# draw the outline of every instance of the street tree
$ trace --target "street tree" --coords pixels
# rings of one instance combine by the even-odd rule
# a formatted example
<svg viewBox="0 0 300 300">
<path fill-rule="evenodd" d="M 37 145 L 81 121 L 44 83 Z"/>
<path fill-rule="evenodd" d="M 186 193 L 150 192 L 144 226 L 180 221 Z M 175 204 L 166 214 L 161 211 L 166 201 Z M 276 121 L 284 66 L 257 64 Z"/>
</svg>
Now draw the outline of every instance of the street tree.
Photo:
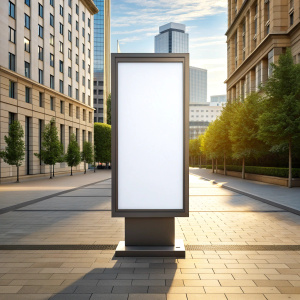
<svg viewBox="0 0 300 300">
<path fill-rule="evenodd" d="M 24 135 L 24 132 L 22 127 L 19 121 L 13 121 L 11 125 L 9 127 L 9 131 L 8 136 L 4 136 L 4 139 L 6 143 L 6 147 L 4 151 L 0 151 L 0 156 L 4 161 L 10 165 L 13 165 L 17 167 L 17 182 L 19 182 L 19 168 L 22 164 L 23 161 L 25 157 L 25 144 L 23 139 Z"/>
<path fill-rule="evenodd" d="M 65 157 L 65 161 L 66 161 L 69 167 L 71 167 L 71 172 L 70 176 L 74 175 L 73 174 L 72 169 L 80 163 L 81 159 L 80 149 L 78 144 L 76 140 L 76 138 L 74 134 L 72 134 L 70 140 Z"/>
<path fill-rule="evenodd" d="M 107 124 L 111 125 L 111 92 L 108 96 L 107 101 Z"/>
<path fill-rule="evenodd" d="M 111 162 L 111 125 L 106 124 L 102 123 L 95 123 L 94 126 L 94 135 L 95 155 L 95 160 L 98 162 L 107 162 L 105 163 Z"/>
<path fill-rule="evenodd" d="M 286 53 L 281 55 L 280 56 L 277 64 L 272 64 L 272 75 L 265 84 L 262 89 L 264 93 L 263 101 L 264 111 L 260 116 L 258 120 L 259 128 L 259 138 L 271 146 L 271 151 L 282 151 L 288 148 L 289 167 L 288 186 L 292 188 L 292 161 L 293 147 L 300 138 L 300 65 L 293 62 L 293 57 L 290 49 L 287 49 Z"/>
<path fill-rule="evenodd" d="M 94 157 L 93 150 L 93 146 L 91 142 L 85 141 L 83 144 L 83 151 L 81 153 L 81 159 L 84 163 L 84 174 L 86 174 L 86 166 L 87 162 L 89 164 L 93 163 Z"/>
</svg>

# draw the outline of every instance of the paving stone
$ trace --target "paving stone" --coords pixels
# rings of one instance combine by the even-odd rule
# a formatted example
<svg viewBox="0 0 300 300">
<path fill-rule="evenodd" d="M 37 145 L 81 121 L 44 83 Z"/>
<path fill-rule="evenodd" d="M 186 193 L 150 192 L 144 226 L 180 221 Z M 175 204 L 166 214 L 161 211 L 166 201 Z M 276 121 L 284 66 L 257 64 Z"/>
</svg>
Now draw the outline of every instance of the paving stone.
<svg viewBox="0 0 300 300">
<path fill-rule="evenodd" d="M 230 300 L 266 300 L 265 296 L 261 294 L 250 294 L 246 295 L 234 294 L 226 294 L 227 299 Z"/>
<path fill-rule="evenodd" d="M 113 294 L 92 294 L 91 298 L 89 299 L 92 300 L 127 300 L 128 298 L 128 294 L 119 294 L 121 295 Z"/>
<path fill-rule="evenodd" d="M 143 294 L 129 294 L 129 296 L 128 300 L 142 300 L 140 299 L 147 300 L 165 300 L 167 299 L 166 295 L 158 294 L 153 294 L 149 295 Z"/>
<path fill-rule="evenodd" d="M 222 294 L 187 294 L 187 299 L 190 300 L 197 300 L 201 299 L 202 300 L 227 300 L 227 298 Z"/>
</svg>

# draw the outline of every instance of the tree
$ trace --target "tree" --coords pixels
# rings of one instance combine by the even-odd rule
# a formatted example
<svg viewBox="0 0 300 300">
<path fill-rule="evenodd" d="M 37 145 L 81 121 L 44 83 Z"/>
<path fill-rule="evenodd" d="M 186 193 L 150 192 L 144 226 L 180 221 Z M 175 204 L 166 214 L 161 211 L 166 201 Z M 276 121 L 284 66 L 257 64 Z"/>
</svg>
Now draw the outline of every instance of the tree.
<svg viewBox="0 0 300 300">
<path fill-rule="evenodd" d="M 231 125 L 229 132 L 229 137 L 232 143 L 233 158 L 242 159 L 242 178 L 245 179 L 245 158 L 255 157 L 256 158 L 260 156 L 264 151 L 266 149 L 265 144 L 261 142 L 258 138 L 258 119 L 262 111 L 261 98 L 258 93 L 252 93 L 246 98 L 244 102 L 236 103 L 234 110 L 234 117 L 232 118 Z"/>
<path fill-rule="evenodd" d="M 108 96 L 107 101 L 107 124 L 111 125 L 111 92 Z"/>
<path fill-rule="evenodd" d="M 81 153 L 81 158 L 83 162 L 84 160 L 84 174 L 86 174 L 86 164 L 89 163 L 93 163 L 93 145 L 89 142 L 85 141 L 83 144 L 83 151 Z"/>
<path fill-rule="evenodd" d="M 194 167 L 195 163 L 195 157 L 198 156 L 198 158 L 201 154 L 200 149 L 200 139 L 198 138 L 190 140 L 189 141 L 189 154 L 192 159 L 192 164 Z"/>
<path fill-rule="evenodd" d="M 102 123 L 95 123 L 94 126 L 94 135 L 95 155 L 95 160 L 98 162 L 110 162 L 111 160 L 111 125 L 106 124 Z"/>
<path fill-rule="evenodd" d="M 264 112 L 260 116 L 258 120 L 259 127 L 259 131 L 258 135 L 261 140 L 271 146 L 271 151 L 281 151 L 288 148 L 289 166 L 288 186 L 292 188 L 292 156 L 293 146 L 300 137 L 300 65 L 294 64 L 292 55 L 290 49 L 287 49 L 286 53 L 279 56 L 278 64 L 272 64 L 272 75 L 262 88 L 265 95 L 263 99 Z"/>
<path fill-rule="evenodd" d="M 50 166 L 50 179 L 52 179 L 52 174 L 54 177 L 54 168 L 52 172 L 51 170 L 51 166 L 53 166 L 58 162 L 62 162 L 63 160 L 63 146 L 61 142 L 59 140 L 57 128 L 55 124 L 55 120 L 54 118 L 50 120 L 49 124 L 46 125 L 42 134 L 42 146 L 41 153 L 35 153 L 35 157 L 36 156 L 41 159 L 44 163 Z"/>
<path fill-rule="evenodd" d="M 80 150 L 79 146 L 76 140 L 76 138 L 74 134 L 72 134 L 71 137 L 68 147 L 67 152 L 65 156 L 65 159 L 69 167 L 71 167 L 71 172 L 70 176 L 72 176 L 72 168 L 80 163 L 81 159 Z"/>
<path fill-rule="evenodd" d="M 13 121 L 11 125 L 9 127 L 9 131 L 8 136 L 4 137 L 6 143 L 6 147 L 4 151 L 0 151 L 0 157 L 3 158 L 4 162 L 8 163 L 9 165 L 13 165 L 17 167 L 17 182 L 19 182 L 19 168 L 22 164 L 23 159 L 24 161 L 25 155 L 25 144 L 23 139 L 24 135 L 24 132 L 22 127 L 19 121 Z"/>
</svg>

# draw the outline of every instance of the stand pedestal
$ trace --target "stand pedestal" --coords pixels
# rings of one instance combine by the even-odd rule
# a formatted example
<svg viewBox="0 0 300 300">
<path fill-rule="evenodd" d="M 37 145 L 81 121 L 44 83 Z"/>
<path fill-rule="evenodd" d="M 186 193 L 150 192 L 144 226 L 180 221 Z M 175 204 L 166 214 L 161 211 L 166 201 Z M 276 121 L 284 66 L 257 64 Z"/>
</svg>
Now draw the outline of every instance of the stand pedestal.
<svg viewBox="0 0 300 300">
<path fill-rule="evenodd" d="M 182 240 L 175 240 L 175 217 L 169 217 L 167 218 L 125 218 L 125 241 L 120 241 L 116 250 L 115 255 L 117 257 L 159 257 L 185 257 L 185 248 Z"/>
</svg>

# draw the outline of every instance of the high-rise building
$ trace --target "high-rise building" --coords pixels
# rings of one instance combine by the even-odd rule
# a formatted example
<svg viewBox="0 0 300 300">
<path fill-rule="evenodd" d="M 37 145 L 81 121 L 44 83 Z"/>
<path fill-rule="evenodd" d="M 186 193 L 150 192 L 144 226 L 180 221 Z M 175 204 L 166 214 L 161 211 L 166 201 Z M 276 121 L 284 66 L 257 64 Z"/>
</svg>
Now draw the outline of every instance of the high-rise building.
<svg viewBox="0 0 300 300">
<path fill-rule="evenodd" d="M 198 68 L 194 67 L 190 67 L 190 104 L 206 104 L 207 102 L 207 70 L 205 69 Z"/>
<path fill-rule="evenodd" d="M 226 104 L 227 98 L 226 100 L 226 95 L 214 95 L 210 97 L 210 105 L 213 106 L 224 106 Z"/>
<path fill-rule="evenodd" d="M 172 22 L 165 25 L 159 27 L 159 34 L 155 38 L 155 53 L 189 53 L 189 34 L 184 32 L 186 27 L 184 24 L 174 23 Z"/>
<path fill-rule="evenodd" d="M 227 77 L 227 97 L 228 101 L 235 101 L 236 99 L 243 98 L 252 91 L 258 90 L 259 86 L 265 82 L 272 73 L 272 69 L 271 64 L 277 61 L 280 54 L 284 52 L 287 47 L 291 47 L 295 62 L 300 63 L 300 33 L 299 24 L 300 0 L 282 1 L 258 0 L 228 0 L 228 29 L 226 33 L 227 37 L 227 60 L 228 64 Z"/>
<path fill-rule="evenodd" d="M 75 134 L 81 149 L 84 141 L 93 141 L 93 48 L 94 36 L 93 15 L 99 11 L 92 0 L 50 0 L 40 2 L 27 0 L 22 1 L 12 0 L 3 0 L 1 4 L 0 45 L 1 52 L 0 59 L 0 107 L 1 111 L 0 120 L 0 148 L 5 149 L 4 136 L 8 134 L 9 126 L 13 120 L 19 120 L 25 132 L 25 160 L 20 169 L 20 175 L 47 173 L 49 169 L 33 154 L 41 152 L 42 133 L 44 126 L 54 117 L 61 141 L 66 151 L 72 133 Z M 0 166 L 1 178 L 8 177 L 16 175 L 16 168 L 8 165 L 1 160 Z M 65 171 L 70 170 L 65 163 L 58 163 L 55 167 L 57 171 Z"/>
<path fill-rule="evenodd" d="M 95 5 L 98 7 L 99 11 L 94 17 L 94 100 L 93 98 L 95 111 L 94 116 L 94 122 L 98 122 L 105 123 L 107 122 L 107 103 L 106 105 L 107 98 L 110 92 L 110 0 L 94 0 Z"/>
</svg>

